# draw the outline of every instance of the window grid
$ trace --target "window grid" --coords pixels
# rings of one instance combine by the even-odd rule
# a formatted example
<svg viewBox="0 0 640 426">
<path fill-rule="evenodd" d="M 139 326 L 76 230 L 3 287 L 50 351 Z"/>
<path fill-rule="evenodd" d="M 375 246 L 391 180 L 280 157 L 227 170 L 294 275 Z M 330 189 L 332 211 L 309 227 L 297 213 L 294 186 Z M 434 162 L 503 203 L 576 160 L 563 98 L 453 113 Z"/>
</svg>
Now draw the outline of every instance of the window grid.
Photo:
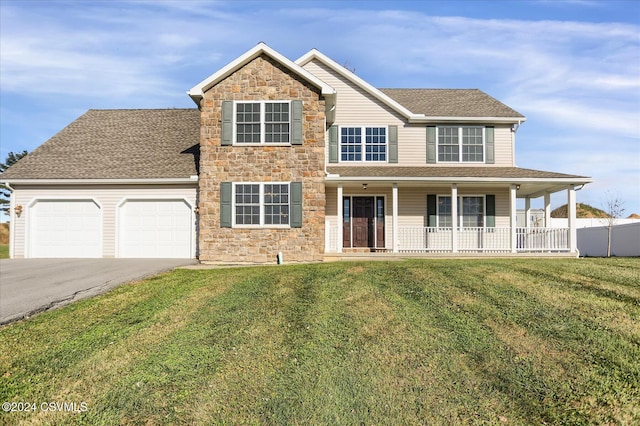
<svg viewBox="0 0 640 426">
<path fill-rule="evenodd" d="M 290 122 L 289 103 L 265 103 L 265 143 L 289 143 L 290 131 Z"/>
<path fill-rule="evenodd" d="M 458 198 L 458 226 L 465 227 L 484 227 L 484 196 L 462 196 Z M 438 196 L 438 204 L 437 208 L 438 224 L 439 227 L 452 227 L 452 222 L 451 214 L 452 210 L 451 196 Z"/>
<path fill-rule="evenodd" d="M 261 114 L 260 103 L 238 103 L 236 109 L 236 141 L 239 143 L 260 143 L 260 118 Z"/>
<path fill-rule="evenodd" d="M 264 223 L 268 225 L 289 225 L 289 184 L 264 184 Z"/>
<path fill-rule="evenodd" d="M 365 130 L 366 156 L 365 154 L 366 161 L 386 161 L 386 128 L 382 127 L 367 127 Z"/>
<path fill-rule="evenodd" d="M 235 143 L 242 144 L 283 143 L 290 144 L 290 137 L 291 125 L 290 102 L 235 102 Z"/>
<path fill-rule="evenodd" d="M 466 127 L 461 129 L 463 133 L 462 154 L 462 162 L 481 162 L 484 160 L 483 153 L 483 129 L 480 127 Z"/>
<path fill-rule="evenodd" d="M 438 157 L 439 161 L 445 161 L 447 162 L 451 161 L 455 162 L 459 161 L 459 154 L 458 127 L 440 127 L 438 137 Z"/>
<path fill-rule="evenodd" d="M 362 157 L 362 143 L 361 128 L 357 127 L 343 127 L 341 130 L 341 161 L 361 161 Z"/>
<path fill-rule="evenodd" d="M 484 139 L 483 135 L 484 131 L 484 127 L 438 127 L 438 162 L 484 162 Z"/>
<path fill-rule="evenodd" d="M 260 225 L 260 185 L 256 184 L 235 184 L 235 223 L 239 225 Z"/>
</svg>

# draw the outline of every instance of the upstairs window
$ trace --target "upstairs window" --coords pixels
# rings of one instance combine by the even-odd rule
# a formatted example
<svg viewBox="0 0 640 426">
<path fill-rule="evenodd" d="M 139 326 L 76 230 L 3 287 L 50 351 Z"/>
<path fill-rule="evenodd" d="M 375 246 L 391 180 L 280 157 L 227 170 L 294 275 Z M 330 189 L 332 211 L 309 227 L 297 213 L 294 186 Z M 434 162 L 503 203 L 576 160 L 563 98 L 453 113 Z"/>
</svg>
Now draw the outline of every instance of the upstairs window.
<svg viewBox="0 0 640 426">
<path fill-rule="evenodd" d="M 387 162 L 387 127 L 340 127 L 340 159 L 344 162 L 362 161 L 375 162 Z"/>
<path fill-rule="evenodd" d="M 290 102 L 272 102 L 263 101 L 259 102 L 234 102 L 235 112 L 235 143 L 240 144 L 290 144 L 290 138 L 291 121 L 290 106 Z"/>
<path fill-rule="evenodd" d="M 480 163 L 484 162 L 485 143 L 483 135 L 484 131 L 484 127 L 447 127 L 443 126 L 437 128 L 438 162 L 473 162 Z"/>
</svg>

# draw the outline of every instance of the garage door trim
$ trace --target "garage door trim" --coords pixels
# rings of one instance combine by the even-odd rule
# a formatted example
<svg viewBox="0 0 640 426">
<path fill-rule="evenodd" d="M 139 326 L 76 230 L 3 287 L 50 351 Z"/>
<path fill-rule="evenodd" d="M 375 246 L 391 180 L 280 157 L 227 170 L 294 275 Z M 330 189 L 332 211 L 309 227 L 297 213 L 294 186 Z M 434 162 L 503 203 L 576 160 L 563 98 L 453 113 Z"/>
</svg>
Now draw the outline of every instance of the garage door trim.
<svg viewBox="0 0 640 426">
<path fill-rule="evenodd" d="M 121 250 L 121 242 L 122 222 L 121 213 L 122 215 L 124 205 L 128 202 L 145 201 L 176 201 L 183 202 L 188 206 L 190 213 L 189 250 L 189 258 L 194 258 L 196 249 L 195 244 L 196 240 L 195 235 L 196 228 L 195 223 L 195 212 L 194 205 L 187 197 L 173 196 L 156 196 L 151 195 L 147 196 L 136 196 L 123 198 L 116 204 L 115 213 L 115 257 L 119 259 L 122 255 Z"/>
<path fill-rule="evenodd" d="M 62 201 L 79 202 L 84 201 L 94 203 L 99 209 L 99 249 L 100 257 L 103 257 L 104 253 L 104 211 L 102 203 L 93 197 L 81 196 L 83 197 L 55 196 L 47 196 L 45 197 L 35 197 L 31 199 L 27 205 L 25 214 L 24 241 L 24 252 L 26 258 L 31 258 L 33 254 L 33 236 L 31 228 L 33 225 L 33 208 L 40 202 L 64 202 Z"/>
</svg>

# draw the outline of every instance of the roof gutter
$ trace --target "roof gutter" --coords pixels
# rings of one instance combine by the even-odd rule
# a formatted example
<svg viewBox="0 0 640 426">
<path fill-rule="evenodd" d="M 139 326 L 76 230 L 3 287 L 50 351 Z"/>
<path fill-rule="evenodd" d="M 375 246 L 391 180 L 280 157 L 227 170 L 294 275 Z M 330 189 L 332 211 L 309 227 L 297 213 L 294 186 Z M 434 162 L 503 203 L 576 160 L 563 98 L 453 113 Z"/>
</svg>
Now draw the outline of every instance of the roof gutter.
<svg viewBox="0 0 640 426">
<path fill-rule="evenodd" d="M 344 177 L 330 174 L 324 179 L 328 182 L 355 183 L 359 183 L 363 181 L 374 182 L 427 182 L 450 183 L 544 183 L 561 183 L 583 185 L 583 186 L 594 181 L 590 178 L 520 178 L 470 177 L 379 177 L 363 176 L 359 177 L 355 176 Z"/>
<path fill-rule="evenodd" d="M 152 178 L 146 179 L 142 178 L 136 179 L 9 179 L 5 181 L 5 185 L 10 188 L 9 184 L 18 185 L 89 185 L 112 184 L 134 184 L 157 185 L 187 184 L 192 183 L 198 183 L 198 175 L 194 175 L 188 178 Z"/>
<path fill-rule="evenodd" d="M 525 117 L 515 118 L 517 117 L 463 117 L 435 116 L 413 115 L 407 119 L 410 124 L 425 124 L 434 123 L 434 124 L 446 122 L 455 122 L 459 123 L 462 122 L 507 123 L 515 123 L 519 126 L 521 122 L 527 121 Z"/>
</svg>

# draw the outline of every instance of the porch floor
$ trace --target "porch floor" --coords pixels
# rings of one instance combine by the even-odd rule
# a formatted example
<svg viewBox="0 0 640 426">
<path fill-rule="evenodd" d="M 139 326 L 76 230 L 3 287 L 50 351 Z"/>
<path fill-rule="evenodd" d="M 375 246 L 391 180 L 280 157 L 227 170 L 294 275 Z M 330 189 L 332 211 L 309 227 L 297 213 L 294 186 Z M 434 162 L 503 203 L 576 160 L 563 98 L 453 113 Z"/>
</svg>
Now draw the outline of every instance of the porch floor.
<svg viewBox="0 0 640 426">
<path fill-rule="evenodd" d="M 365 261 L 372 260 L 390 260 L 413 259 L 458 259 L 463 258 L 467 259 L 494 258 L 577 258 L 580 254 L 567 252 L 531 252 L 509 253 L 484 253 L 480 252 L 438 253 L 402 253 L 384 252 L 350 253 L 325 253 L 323 259 L 326 263 L 332 261 L 361 260 Z"/>
</svg>

